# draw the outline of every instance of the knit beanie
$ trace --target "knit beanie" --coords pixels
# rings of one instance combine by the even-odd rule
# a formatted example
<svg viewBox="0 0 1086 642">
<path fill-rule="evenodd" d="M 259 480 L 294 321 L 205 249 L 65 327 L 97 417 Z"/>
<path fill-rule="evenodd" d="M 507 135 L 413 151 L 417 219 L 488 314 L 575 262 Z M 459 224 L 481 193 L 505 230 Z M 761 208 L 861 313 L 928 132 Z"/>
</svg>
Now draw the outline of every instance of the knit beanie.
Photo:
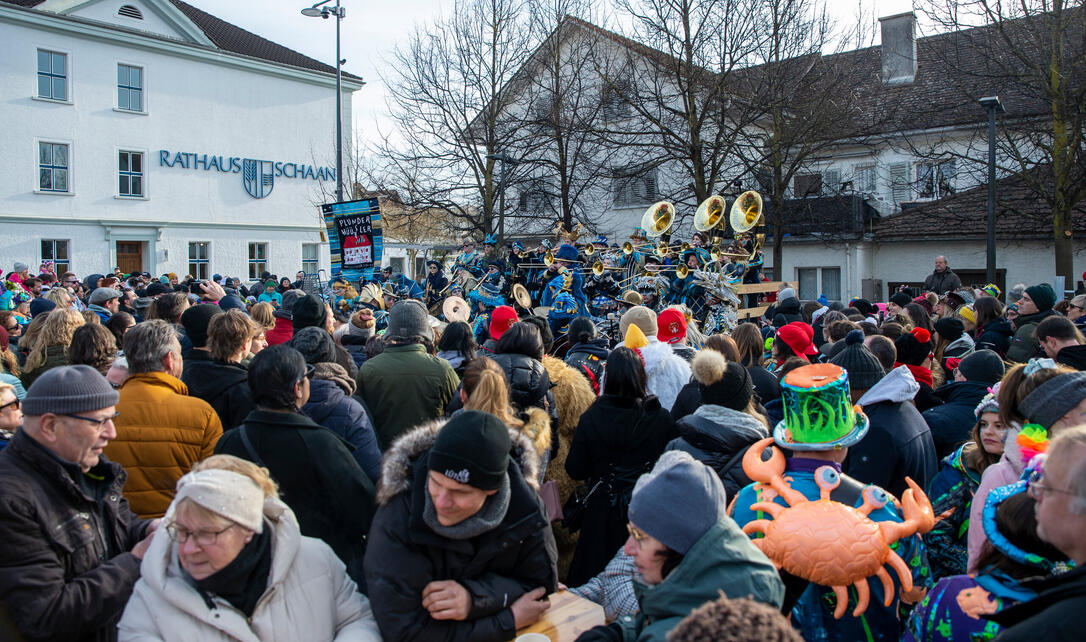
<svg viewBox="0 0 1086 642">
<path fill-rule="evenodd" d="M 335 362 L 336 358 L 335 344 L 331 336 L 325 329 L 320 327 L 310 326 L 294 332 L 289 344 L 301 353 L 307 364 L 326 363 Z"/>
<path fill-rule="evenodd" d="M 867 347 L 864 343 L 864 335 L 862 330 L 851 330 L 842 341 L 844 348 L 829 362 L 840 367 L 846 371 L 850 389 L 855 390 L 866 390 L 872 387 L 885 376 L 885 372 L 879 360 Z"/>
<path fill-rule="evenodd" d="M 922 328 L 916 328 L 908 333 L 904 333 L 895 340 L 898 357 L 898 362 L 909 365 L 920 366 L 931 353 L 932 349 L 930 342 L 931 336 L 929 332 Z"/>
<path fill-rule="evenodd" d="M 186 474 L 177 481 L 176 494 L 171 505 L 171 509 L 177 506 L 181 500 L 187 499 L 212 512 L 257 533 L 261 533 L 263 529 L 263 509 L 265 498 L 263 489 L 252 479 L 246 475 L 226 469 L 206 469 Z"/>
<path fill-rule="evenodd" d="M 953 317 L 944 317 L 937 320 L 934 324 L 935 331 L 939 333 L 940 337 L 951 342 L 955 341 L 961 337 L 964 333 L 964 325 L 961 320 Z"/>
<path fill-rule="evenodd" d="M 13 272 L 18 273 L 28 270 L 29 268 L 28 264 L 19 261 L 15 261 L 13 265 Z"/>
<path fill-rule="evenodd" d="M 661 341 L 671 344 L 679 343 L 686 337 L 687 331 L 687 321 L 684 314 L 680 310 L 673 308 L 668 308 L 661 312 L 657 317 L 658 337 Z"/>
<path fill-rule="evenodd" d="M 719 478 L 713 470 L 684 451 L 667 451 L 660 456 L 651 472 L 641 476 L 634 488 L 628 511 L 629 520 L 637 527 L 669 548 L 685 556 L 706 532 L 726 516 L 726 492 Z"/>
<path fill-rule="evenodd" d="M 892 302 L 899 306 L 903 308 L 907 305 L 912 302 L 912 298 L 907 294 L 903 292 L 896 292 L 891 296 L 889 298 L 889 302 Z"/>
<path fill-rule="evenodd" d="M 412 337 L 417 336 L 432 340 L 433 332 L 428 319 L 429 315 L 425 307 L 418 300 L 408 299 L 400 302 L 393 306 L 388 314 L 389 321 L 385 337 Z"/>
<path fill-rule="evenodd" d="M 297 331 L 303 328 L 313 326 L 324 328 L 328 317 L 325 302 L 315 295 L 307 294 L 297 300 L 291 308 L 292 314 L 291 318 L 293 329 Z"/>
<path fill-rule="evenodd" d="M 56 304 L 51 300 L 43 298 L 35 298 L 30 302 L 29 310 L 32 317 L 40 315 L 38 314 L 46 313 L 56 308 Z"/>
<path fill-rule="evenodd" d="M 1056 301 L 1056 296 L 1052 287 L 1046 283 L 1036 285 L 1025 288 L 1025 291 L 1035 303 L 1039 312 L 1043 312 L 1052 309 Z"/>
<path fill-rule="evenodd" d="M 974 307 L 967 305 L 963 306 L 957 310 L 957 314 L 963 319 L 971 323 L 976 324 L 976 317 Z"/>
<path fill-rule="evenodd" d="M 294 305 L 301 299 L 306 296 L 305 291 L 298 289 L 291 289 L 282 294 L 282 299 L 280 307 L 276 312 L 278 316 L 282 316 L 288 319 L 292 319 Z"/>
<path fill-rule="evenodd" d="M 658 334 L 657 319 L 657 314 L 649 308 L 644 306 L 639 305 L 629 308 L 620 318 L 620 335 L 625 336 L 628 327 L 632 324 L 637 326 L 646 337 L 652 336 L 654 337 Z"/>
<path fill-rule="evenodd" d="M 790 287 L 786 287 L 779 291 L 777 298 L 778 301 L 783 301 L 789 298 L 796 298 L 796 294 L 795 289 Z"/>
<path fill-rule="evenodd" d="M 870 301 L 862 298 L 855 298 L 850 301 L 850 306 L 861 312 L 863 315 L 868 316 L 875 315 L 876 309 Z"/>
<path fill-rule="evenodd" d="M 991 350 L 983 349 L 972 353 L 963 358 L 959 364 L 957 369 L 967 381 L 974 381 L 989 384 L 993 384 L 1001 380 L 1005 372 L 1005 366 L 998 354 Z"/>
<path fill-rule="evenodd" d="M 702 403 L 716 405 L 740 411 L 747 407 L 753 395 L 753 385 L 748 370 L 738 363 L 728 362 L 722 354 L 710 349 L 703 349 L 696 354 L 691 363 L 692 374 L 699 387 Z"/>
<path fill-rule="evenodd" d="M 508 429 L 497 417 L 483 411 L 466 410 L 457 414 L 440 429 L 428 456 L 428 470 L 438 472 L 455 481 L 483 490 L 495 490 L 501 487 L 508 469 L 510 452 L 512 445 Z"/>
<path fill-rule="evenodd" d="M 213 304 L 201 304 L 185 309 L 179 320 L 194 348 L 205 348 L 207 341 L 207 332 L 210 320 L 216 315 L 224 312 L 219 307 Z"/>
<path fill-rule="evenodd" d="M 98 371 L 88 365 L 57 366 L 48 370 L 37 378 L 29 388 L 22 402 L 22 412 L 28 416 L 40 416 L 47 413 L 60 414 L 73 414 L 102 409 L 116 405 L 120 395 Z"/>
<path fill-rule="evenodd" d="M 171 290 L 168 286 L 160 282 L 153 282 L 146 289 L 146 294 L 149 298 L 168 293 Z"/>
<path fill-rule="evenodd" d="M 1041 384 L 1019 404 L 1019 411 L 1032 422 L 1039 424 L 1047 430 L 1082 401 L 1086 396 L 1086 372 L 1077 372 L 1059 375 Z"/>
</svg>

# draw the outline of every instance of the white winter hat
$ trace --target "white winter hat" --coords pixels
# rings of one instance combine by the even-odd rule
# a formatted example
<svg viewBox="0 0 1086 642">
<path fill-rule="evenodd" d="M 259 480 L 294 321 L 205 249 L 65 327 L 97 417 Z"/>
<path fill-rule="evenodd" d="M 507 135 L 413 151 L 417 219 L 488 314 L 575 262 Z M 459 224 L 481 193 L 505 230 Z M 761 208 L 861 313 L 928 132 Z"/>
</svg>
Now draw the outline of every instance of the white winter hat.
<svg viewBox="0 0 1086 642">
<path fill-rule="evenodd" d="M 177 491 L 169 512 L 172 513 L 181 500 L 188 499 L 202 507 L 249 530 L 259 533 L 263 531 L 263 510 L 265 498 L 264 492 L 257 483 L 246 475 L 223 469 L 208 469 L 186 474 L 177 483 Z"/>
</svg>

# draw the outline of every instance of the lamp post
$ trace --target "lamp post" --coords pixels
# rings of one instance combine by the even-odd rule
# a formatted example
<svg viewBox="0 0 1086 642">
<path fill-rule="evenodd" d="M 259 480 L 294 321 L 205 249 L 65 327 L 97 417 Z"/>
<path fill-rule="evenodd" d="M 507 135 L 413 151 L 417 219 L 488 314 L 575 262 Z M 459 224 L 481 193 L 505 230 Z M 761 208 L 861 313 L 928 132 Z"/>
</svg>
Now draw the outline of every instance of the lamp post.
<svg viewBox="0 0 1086 642">
<path fill-rule="evenodd" d="M 988 111 L 988 187 L 987 210 L 986 278 L 988 283 L 994 283 L 996 276 L 995 215 L 996 188 L 995 183 L 995 154 L 996 114 L 1006 112 L 997 95 L 980 98 L 979 103 Z"/>
<path fill-rule="evenodd" d="M 340 23 L 345 15 L 345 8 L 340 5 L 340 0 L 336 0 L 334 7 L 323 6 L 332 0 L 323 0 L 311 6 L 301 10 L 302 15 L 309 17 L 320 17 L 327 20 L 333 14 L 336 18 L 336 183 L 336 202 L 343 202 L 343 169 L 342 146 L 342 62 L 340 51 Z"/>
<path fill-rule="evenodd" d="M 499 161 L 499 211 L 498 220 L 499 224 L 497 241 L 499 247 L 504 241 L 504 217 L 505 199 L 504 195 L 505 189 L 505 178 L 506 164 L 515 166 L 520 162 L 508 156 L 503 152 L 499 152 L 487 155 L 486 159 Z"/>
</svg>

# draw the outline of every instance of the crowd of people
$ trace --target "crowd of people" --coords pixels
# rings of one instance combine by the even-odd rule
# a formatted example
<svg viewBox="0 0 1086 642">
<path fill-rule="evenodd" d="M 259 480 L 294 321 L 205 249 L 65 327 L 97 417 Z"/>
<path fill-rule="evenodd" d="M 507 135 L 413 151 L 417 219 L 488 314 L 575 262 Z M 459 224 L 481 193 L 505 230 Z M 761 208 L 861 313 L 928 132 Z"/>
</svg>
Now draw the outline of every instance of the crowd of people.
<svg viewBox="0 0 1086 642">
<path fill-rule="evenodd" d="M 347 288 L 316 293 L 302 272 L 293 280 L 270 275 L 244 290 L 238 280 L 65 273 L 15 263 L 0 303 L 0 627 L 8 638 L 31 640 L 510 640 L 546 613 L 557 590 L 601 605 L 607 621 L 580 634 L 578 640 L 903 640 L 1077 640 L 1077 610 L 1086 604 L 1086 475 L 1086 295 L 1063 300 L 1048 285 L 966 288 L 940 256 L 921 293 L 894 292 L 887 302 L 800 300 L 792 287 L 782 287 L 763 317 L 705 334 L 688 306 L 624 304 L 609 335 L 588 315 L 560 324 L 504 304 L 492 306 L 481 328 L 444 318 L 408 295 L 340 307 Z"/>
</svg>

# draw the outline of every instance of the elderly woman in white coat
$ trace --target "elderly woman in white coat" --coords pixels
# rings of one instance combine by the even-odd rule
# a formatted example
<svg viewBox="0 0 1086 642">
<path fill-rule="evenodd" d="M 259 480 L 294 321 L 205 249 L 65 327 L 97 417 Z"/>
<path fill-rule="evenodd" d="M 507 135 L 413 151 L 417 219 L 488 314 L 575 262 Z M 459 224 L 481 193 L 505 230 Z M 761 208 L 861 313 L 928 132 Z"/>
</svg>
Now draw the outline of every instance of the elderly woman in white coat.
<svg viewBox="0 0 1086 642">
<path fill-rule="evenodd" d="M 175 498 L 141 565 L 141 575 L 119 625 L 119 641 L 152 640 L 230 640 L 260 642 L 283 640 L 380 642 L 380 635 L 367 598 L 359 593 L 331 548 L 320 540 L 302 536 L 293 512 L 278 498 L 277 488 L 265 469 L 229 455 L 216 455 L 199 464 L 179 481 Z"/>
</svg>

